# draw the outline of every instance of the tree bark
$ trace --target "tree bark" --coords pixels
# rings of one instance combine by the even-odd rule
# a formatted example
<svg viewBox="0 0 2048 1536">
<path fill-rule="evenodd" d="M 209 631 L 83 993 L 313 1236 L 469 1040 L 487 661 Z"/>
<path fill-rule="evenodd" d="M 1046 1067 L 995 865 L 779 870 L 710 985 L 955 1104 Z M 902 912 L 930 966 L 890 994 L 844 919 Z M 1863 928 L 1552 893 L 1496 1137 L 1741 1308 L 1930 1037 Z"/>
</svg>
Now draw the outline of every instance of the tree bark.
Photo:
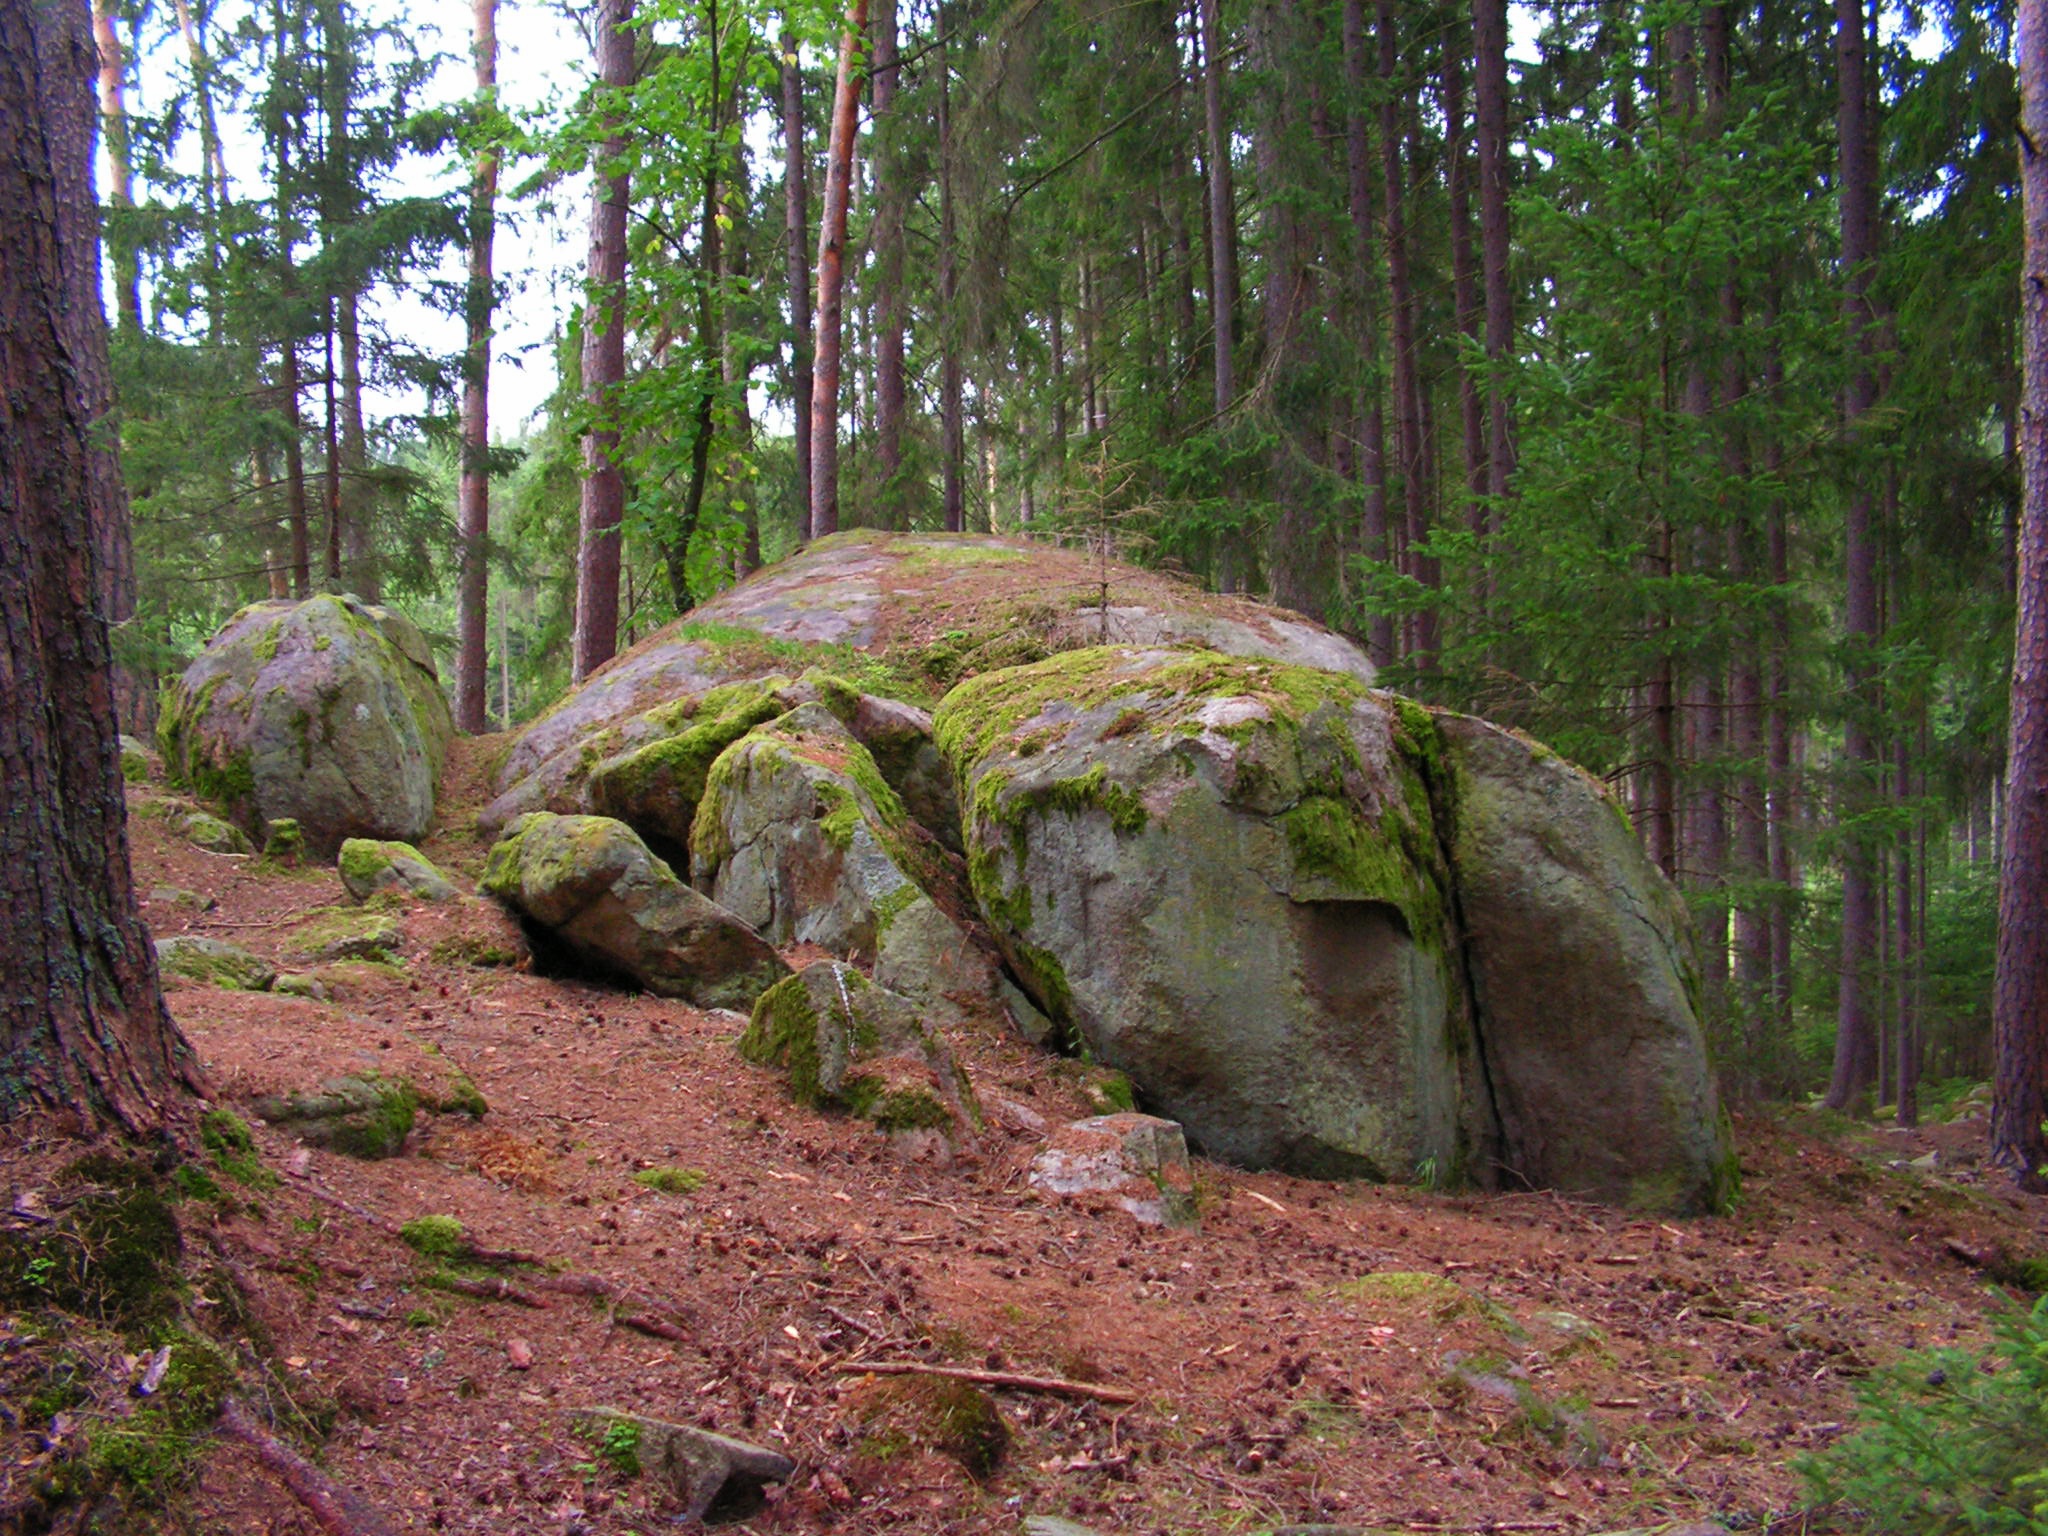
<svg viewBox="0 0 2048 1536">
<path fill-rule="evenodd" d="M 1462 462 L 1468 495 L 1467 529 L 1481 541 L 1488 530 L 1486 432 L 1480 388 L 1468 357 L 1481 341 L 1481 316 L 1468 187 L 1468 162 L 1461 33 L 1453 24 L 1442 37 L 1441 81 L 1446 130 L 1447 185 L 1449 208 L 1455 321 L 1458 329 L 1471 345 L 1458 370 Z M 1482 606 L 1485 598 L 1482 566 L 1477 597 Z"/>
<path fill-rule="evenodd" d="M 1358 310 L 1362 326 L 1361 345 L 1371 365 L 1359 416 L 1359 471 L 1365 486 L 1361 534 L 1365 557 L 1376 562 L 1389 561 L 1385 464 L 1386 458 L 1384 396 L 1374 254 L 1373 166 L 1367 110 L 1368 86 L 1364 0 L 1344 0 L 1343 43 L 1349 109 L 1346 126 L 1348 189 Z M 1394 657 L 1393 623 L 1390 614 L 1374 613 L 1368 627 L 1368 653 L 1376 665 L 1386 665 Z"/>
<path fill-rule="evenodd" d="M 1404 163 L 1404 108 L 1413 109 L 1413 88 L 1401 82 L 1399 37 L 1393 0 L 1378 0 L 1376 14 L 1379 78 L 1381 90 L 1380 120 L 1385 232 L 1393 356 L 1393 388 L 1403 490 L 1403 523 L 1410 548 L 1425 534 L 1427 521 L 1421 388 L 1417 353 L 1415 303 L 1410 271 L 1406 217 L 1407 191 Z M 1418 653 L 1432 649 L 1420 615 L 1410 631 Z M 1428 656 L 1419 654 L 1410 658 L 1419 666 L 1428 666 Z M 1429 584 L 1420 567 L 1409 572 Z"/>
<path fill-rule="evenodd" d="M 353 285 L 343 291 L 337 302 L 341 374 L 341 501 L 348 586 L 354 592 L 373 603 L 381 600 L 381 569 L 371 522 L 372 504 L 368 474 L 367 437 L 362 388 L 362 335 L 359 317 L 359 293 Z"/>
<path fill-rule="evenodd" d="M 592 425 L 584 434 L 577 593 L 572 675 L 578 682 L 612 657 L 617 647 L 619 586 L 625 483 L 617 458 L 616 393 L 624 381 L 626 237 L 630 176 L 622 162 L 627 146 L 618 108 L 607 107 L 611 127 L 601 147 L 593 194 L 582 351 L 582 386 Z M 634 82 L 633 0 L 600 0 L 596 42 L 599 85 L 609 92 L 623 92 Z"/>
<path fill-rule="evenodd" d="M 941 39 L 936 58 L 940 92 L 938 124 L 940 199 L 939 287 L 940 291 L 942 514 L 947 532 L 964 531 L 964 385 L 957 311 L 958 273 L 957 231 L 953 192 L 953 156 L 949 50 L 945 37 L 948 21 L 943 3 L 937 13 Z"/>
<path fill-rule="evenodd" d="M 93 48 L 85 5 L 0 0 L 0 209 L 0 369 L 0 617 L 0 775 L 9 788 L 9 814 L 0 820 L 0 883 L 9 917 L 0 944 L 0 1120 L 55 1110 L 80 1131 L 115 1124 L 140 1135 L 179 1127 L 189 1118 L 197 1068 L 161 1000 L 153 948 L 132 891 L 109 635 L 102 612 L 106 537 L 95 506 L 94 440 L 101 426 L 84 380 L 107 373 L 105 322 L 98 304 L 77 305 L 75 273 L 99 265 L 96 244 L 76 213 L 92 207 Z"/>
<path fill-rule="evenodd" d="M 106 0 L 92 0 L 91 18 L 98 59 L 99 102 L 110 174 L 106 200 L 118 217 L 134 209 L 132 159 L 127 116 L 123 96 L 126 59 Z M 114 284 L 120 324 L 139 332 L 141 325 L 139 270 L 133 238 L 118 227 L 104 239 L 114 270 Z"/>
<path fill-rule="evenodd" d="M 2020 148 L 2023 207 L 2021 460 L 2023 485 L 2018 562 L 2018 605 L 2011 698 L 2007 804 L 2000 867 L 2000 919 L 1993 1007 L 1994 1085 L 1990 1144 L 1993 1160 L 2027 1190 L 2048 1188 L 2048 904 L 2040 898 L 2048 883 L 2048 0 L 2020 0 L 2017 44 L 2022 98 Z"/>
<path fill-rule="evenodd" d="M 1842 941 L 1834 1062 L 1825 1103 L 1836 1111 L 1847 1108 L 1870 1088 L 1876 1077 L 1876 1040 L 1870 1005 L 1878 914 L 1871 838 L 1857 820 L 1872 802 L 1881 766 L 1874 736 L 1878 710 L 1873 652 L 1879 640 L 1877 549 L 1872 527 L 1874 496 L 1861 467 L 1853 462 L 1844 534 L 1846 674 L 1843 761 L 1847 831 L 1843 850 Z M 1852 450 L 1863 418 L 1875 403 L 1869 290 L 1875 258 L 1876 205 L 1874 125 L 1866 76 L 1867 36 L 1862 0 L 1836 0 L 1843 311 L 1853 353 L 1844 403 L 1844 425 Z"/>
<path fill-rule="evenodd" d="M 813 391 L 813 334 L 810 285 L 810 252 L 808 228 L 808 162 L 804 146 L 804 122 L 801 74 L 794 31 L 783 35 L 780 76 L 784 153 L 786 270 L 791 329 L 793 421 L 800 536 L 808 537 L 811 500 L 811 406 Z"/>
<path fill-rule="evenodd" d="M 1234 367 L 1235 333 L 1235 208 L 1230 139 L 1224 113 L 1224 70 L 1218 18 L 1218 0 L 1199 0 L 1200 34 L 1203 75 L 1210 234 L 1214 402 L 1218 416 L 1228 411 L 1235 398 Z"/>
<path fill-rule="evenodd" d="M 455 710 L 457 728 L 476 735 L 487 730 L 488 659 L 489 427 L 490 358 L 494 301 L 493 253 L 499 156 L 492 142 L 495 132 L 497 49 L 495 0 L 474 0 L 473 42 L 479 132 L 484 136 L 473 170 L 468 213 L 468 276 L 464 304 L 466 325 L 458 493 L 457 680 Z"/>
<path fill-rule="evenodd" d="M 1507 0 L 1473 0 L 1476 118 L 1485 321 L 1485 351 L 1489 364 L 1498 370 L 1509 364 L 1513 343 L 1513 308 L 1510 281 L 1510 246 L 1508 166 Z M 1488 517 L 1497 516 L 1498 501 L 1506 495 L 1515 460 L 1512 402 L 1506 383 L 1497 377 L 1488 382 L 1487 492 L 1495 507 Z"/>
<path fill-rule="evenodd" d="M 899 18 L 897 0 L 880 0 L 874 40 L 872 113 L 878 140 L 873 163 L 875 214 L 873 245 L 875 259 L 876 465 L 884 517 L 889 526 L 907 529 L 909 512 L 902 475 L 902 439 L 906 401 L 905 350 L 907 308 L 904 284 L 905 197 L 901 135 L 894 108 L 898 85 Z"/>
<path fill-rule="evenodd" d="M 817 255 L 817 323 L 811 404 L 811 465 L 810 538 L 821 538 L 838 528 L 838 426 L 842 338 L 843 267 L 851 191 L 860 79 L 857 61 L 867 23 L 868 0 L 853 0 L 841 44 L 827 156 L 823 205 Z"/>
<path fill-rule="evenodd" d="M 720 28 L 717 0 L 705 0 L 704 34 L 709 44 L 710 79 L 706 118 L 713 148 L 707 158 L 703 181 L 699 252 L 700 275 L 697 338 L 700 384 L 693 428 L 690 475 L 677 528 L 664 553 L 673 608 L 680 615 L 694 605 L 686 568 L 689 548 L 701 516 L 716 422 L 716 401 L 725 370 L 719 294 L 723 270 L 720 216 L 723 94 L 719 48 Z"/>
</svg>

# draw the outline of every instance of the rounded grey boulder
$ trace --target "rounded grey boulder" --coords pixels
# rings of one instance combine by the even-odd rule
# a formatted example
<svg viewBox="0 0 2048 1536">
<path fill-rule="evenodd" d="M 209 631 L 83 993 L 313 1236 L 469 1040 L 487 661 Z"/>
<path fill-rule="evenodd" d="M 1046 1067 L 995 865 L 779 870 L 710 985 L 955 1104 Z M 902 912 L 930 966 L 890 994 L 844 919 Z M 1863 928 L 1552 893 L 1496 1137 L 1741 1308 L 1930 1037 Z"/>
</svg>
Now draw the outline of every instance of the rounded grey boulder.
<svg viewBox="0 0 2048 1536">
<path fill-rule="evenodd" d="M 348 596 L 322 595 L 301 602 L 271 601 L 245 607 L 223 627 L 167 693 L 157 735 L 169 774 L 254 836 L 276 818 L 298 820 L 309 846 L 326 858 L 349 836 L 418 838 L 427 828 L 453 723 L 426 644 L 418 629 L 397 613 Z"/>
</svg>

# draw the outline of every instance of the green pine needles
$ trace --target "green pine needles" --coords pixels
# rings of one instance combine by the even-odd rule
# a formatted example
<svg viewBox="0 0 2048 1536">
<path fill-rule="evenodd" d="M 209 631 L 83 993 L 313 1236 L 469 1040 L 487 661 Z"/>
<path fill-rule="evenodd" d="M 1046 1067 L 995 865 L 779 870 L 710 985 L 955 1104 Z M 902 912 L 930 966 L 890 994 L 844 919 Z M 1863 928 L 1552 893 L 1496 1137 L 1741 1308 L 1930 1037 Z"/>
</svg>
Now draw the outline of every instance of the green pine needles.
<svg viewBox="0 0 2048 1536">
<path fill-rule="evenodd" d="M 1867 1530 L 1904 1536 L 2048 1536 L 2048 1296 L 2026 1310 L 2007 1305 L 1993 1318 L 1995 1367 L 1984 1369 L 1974 1353 L 1950 1349 L 1911 1354 L 1858 1389 L 1861 1428 L 1838 1446 L 1796 1464 L 1818 1502 L 1835 1502 L 1860 1516 Z"/>
</svg>

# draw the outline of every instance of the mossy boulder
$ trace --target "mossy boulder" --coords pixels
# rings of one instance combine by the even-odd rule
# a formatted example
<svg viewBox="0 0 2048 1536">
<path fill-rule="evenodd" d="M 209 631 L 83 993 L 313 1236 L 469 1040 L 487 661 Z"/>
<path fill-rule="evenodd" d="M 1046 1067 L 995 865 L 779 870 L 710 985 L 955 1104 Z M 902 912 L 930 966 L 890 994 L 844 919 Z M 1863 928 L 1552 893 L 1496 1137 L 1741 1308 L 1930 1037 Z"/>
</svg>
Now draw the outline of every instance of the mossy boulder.
<svg viewBox="0 0 2048 1536">
<path fill-rule="evenodd" d="M 224 941 L 198 935 L 174 935 L 155 942 L 159 968 L 165 975 L 176 975 L 233 990 L 262 991 L 270 989 L 278 976 L 274 965 L 243 948 Z"/>
<path fill-rule="evenodd" d="M 869 1120 L 885 1132 L 915 1140 L 931 1133 L 951 1142 L 970 1132 L 980 1119 L 971 1090 L 943 1042 L 925 1027 L 911 1002 L 872 983 L 857 969 L 837 961 L 818 961 L 761 995 L 737 1047 L 744 1059 L 783 1071 L 792 1098 L 809 1107 L 847 1113 Z"/>
<path fill-rule="evenodd" d="M 393 962 L 403 943 L 403 926 L 391 912 L 348 908 L 330 908 L 317 913 L 288 931 L 283 941 L 291 953 L 305 959 L 327 961 L 359 960 Z"/>
<path fill-rule="evenodd" d="M 196 810 L 182 816 L 176 823 L 182 836 L 195 847 L 210 853 L 246 856 L 256 853 L 255 843 L 240 828 L 211 813 Z"/>
<path fill-rule="evenodd" d="M 420 1105 L 419 1094 L 411 1080 L 364 1074 L 331 1079 L 312 1092 L 270 1095 L 257 1098 L 250 1106 L 261 1119 L 308 1142 L 367 1160 L 398 1156 L 413 1128 Z"/>
<path fill-rule="evenodd" d="M 304 860 L 308 851 L 303 831 L 296 818 L 285 817 L 270 820 L 265 826 L 261 852 L 264 859 L 278 866 L 297 868 Z"/>
<path fill-rule="evenodd" d="M 1279 1166 L 1314 1176 L 1403 1178 L 1428 1161 L 1449 1168 L 1467 1143 L 1460 1110 L 1470 1039 L 1447 913 L 1448 875 L 1434 833 L 1424 750 L 1405 730 L 1402 704 L 1348 676 L 1206 652 L 1097 648 L 982 677 L 953 690 L 938 710 L 937 731 L 968 805 L 966 835 L 973 890 L 1015 974 L 1070 1041 L 1135 1080 L 1147 1103 L 1178 1122 L 1204 1151 L 1247 1167 Z"/>
<path fill-rule="evenodd" d="M 817 671 L 835 676 L 853 695 L 909 707 L 909 717 L 873 705 L 844 719 L 871 752 L 913 816 L 944 842 L 956 834 L 949 785 L 928 745 L 920 749 L 910 731 L 904 761 L 882 737 L 921 712 L 960 678 L 1109 640 L 1147 644 L 1198 643 L 1221 651 L 1331 668 L 1369 681 L 1373 669 L 1360 648 L 1303 617 L 1246 600 L 1207 594 L 1183 581 L 1024 539 L 851 530 L 818 541 L 712 599 L 610 662 L 519 735 L 497 771 L 498 800 L 479 820 L 491 832 L 528 810 L 615 813 L 658 841 L 662 835 L 622 809 L 597 806 L 584 793 L 582 780 L 597 763 L 674 734 L 652 718 L 658 711 L 725 685 Z"/>
<path fill-rule="evenodd" d="M 744 1517 L 763 1503 L 763 1485 L 788 1481 L 796 1471 L 796 1463 L 780 1452 L 724 1436 L 695 1426 L 673 1423 L 609 1407 L 572 1410 L 572 1423 L 579 1434 L 624 1476 L 646 1476 L 662 1485 L 682 1505 L 677 1524 L 719 1523 Z"/>
<path fill-rule="evenodd" d="M 919 873 L 940 880 L 943 860 L 915 831 L 906 811 L 869 753 L 826 706 L 809 703 L 750 733 L 724 750 L 710 770 L 691 836 L 692 882 L 776 944 L 813 943 L 831 952 L 872 959 L 887 919 L 922 894 Z"/>
<path fill-rule="evenodd" d="M 1499 1129 L 1499 1162 L 1514 1180 L 1652 1212 L 1721 1210 L 1735 1193 L 1735 1160 L 1697 1020 L 1698 969 L 1683 899 L 1647 858 L 1622 809 L 1596 779 L 1522 736 L 1467 717 L 1439 716 L 1447 766 L 1455 781 L 1451 845 L 1465 935 L 1465 954 Z"/>
<path fill-rule="evenodd" d="M 560 816 L 540 811 L 515 820 L 490 852 L 481 886 L 584 965 L 666 996 L 680 997 L 704 1007 L 748 1008 L 789 970 L 765 939 L 733 914 L 686 885 L 623 822 L 596 816 Z"/>
<path fill-rule="evenodd" d="M 156 765 L 154 755 L 145 743 L 133 736 L 123 733 L 118 739 L 120 767 L 124 781 L 134 784 L 145 784 L 155 777 Z"/>
<path fill-rule="evenodd" d="M 453 901 L 459 894 L 457 887 L 428 859 L 407 842 L 351 838 L 340 845 L 337 862 L 339 875 L 348 894 L 359 903 L 380 892 L 390 891 L 402 896 L 433 902 Z"/>
<path fill-rule="evenodd" d="M 1336 674 L 1202 653 L 1103 648 L 983 676 L 951 692 L 938 711 L 937 732 L 968 803 L 968 864 L 975 894 L 1014 973 L 1070 1043 L 1130 1075 L 1145 1103 L 1182 1122 L 1196 1146 L 1230 1161 L 1309 1174 L 1545 1185 L 1661 1213 L 1720 1208 L 1732 1191 L 1732 1160 L 1696 1016 L 1689 927 L 1682 903 L 1595 781 L 1535 744 L 1481 722 L 1429 710 Z"/>
<path fill-rule="evenodd" d="M 994 1398 L 972 1383 L 942 1376 L 912 1374 L 859 1380 L 848 1395 L 846 1412 L 856 1429 L 853 1450 L 856 1465 L 885 1463 L 910 1454 L 935 1453 L 958 1463 L 973 1479 L 986 1480 L 1000 1466 L 1010 1446 L 1011 1432 Z"/>
<path fill-rule="evenodd" d="M 252 836 L 275 818 L 298 820 L 309 847 L 325 858 L 348 836 L 415 838 L 424 832 L 434 809 L 436 784 L 454 728 L 424 637 L 405 617 L 349 596 L 323 595 L 298 602 L 274 601 L 250 605 L 231 618 L 166 694 L 157 733 L 171 781 L 189 788 Z"/>
<path fill-rule="evenodd" d="M 955 920 L 928 897 L 919 895 L 897 911 L 884 911 L 873 974 L 877 984 L 910 998 L 931 1022 L 958 1026 L 972 1019 L 1000 1019 L 1004 1013 L 995 948 L 978 925 L 973 932 Z"/>
</svg>

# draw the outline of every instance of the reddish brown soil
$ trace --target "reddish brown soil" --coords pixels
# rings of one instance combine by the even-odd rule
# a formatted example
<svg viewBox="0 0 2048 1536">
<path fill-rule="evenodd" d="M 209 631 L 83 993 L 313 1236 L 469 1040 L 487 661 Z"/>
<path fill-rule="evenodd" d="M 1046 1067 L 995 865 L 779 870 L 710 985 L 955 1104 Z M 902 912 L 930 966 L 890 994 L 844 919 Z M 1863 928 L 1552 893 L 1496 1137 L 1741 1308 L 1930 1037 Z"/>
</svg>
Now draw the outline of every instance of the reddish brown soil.
<svg viewBox="0 0 2048 1536">
<path fill-rule="evenodd" d="M 413 908 L 401 976 L 358 967 L 324 1004 L 178 985 L 170 1003 L 225 1102 L 371 1064 L 422 1076 L 459 1066 L 489 1100 L 486 1119 L 426 1115 L 403 1157 L 366 1164 L 257 1132 L 281 1185 L 223 1208 L 186 1201 L 187 1250 L 234 1260 L 280 1381 L 341 1408 L 320 1460 L 405 1529 L 484 1533 L 651 1532 L 675 1505 L 645 1481 L 621 1478 L 571 1432 L 567 1410 L 602 1403 L 713 1427 L 787 1451 L 799 1473 L 745 1528 L 761 1531 L 1015 1532 L 1024 1513 L 1058 1513 L 1110 1531 L 1209 1532 L 1314 1520 L 1422 1531 L 1592 1531 L 1702 1515 L 1754 1530 L 1782 1519 L 1799 1498 L 1789 1459 L 1842 1433 L 1857 1377 L 1909 1347 L 1983 1339 L 1987 1286 L 1947 1245 L 2048 1254 L 2048 1208 L 1949 1175 L 1981 1138 L 1981 1124 L 1824 1141 L 1786 1120 L 1740 1119 L 1744 1194 L 1733 1217 L 1648 1221 L 1535 1193 L 1495 1198 L 1323 1184 L 1199 1163 L 1200 1232 L 1143 1230 L 1118 1213 L 1043 1202 L 1025 1187 L 1033 1113 L 1055 1123 L 1088 1113 L 1078 1069 L 991 1034 L 953 1041 L 992 1116 L 980 1146 L 948 1167 L 902 1163 L 869 1128 L 800 1110 L 731 1048 L 740 1021 L 650 997 L 432 958 L 452 918 Z M 1011 1445 L 983 1482 L 945 1455 L 862 1423 L 880 1396 L 857 1370 L 863 1360 L 950 1362 L 1102 1383 L 1136 1393 L 1131 1407 L 1009 1390 L 996 1393 Z M 138 817 L 136 882 L 213 892 L 215 911 L 146 904 L 157 934 L 190 928 L 274 955 L 294 913 L 343 899 L 332 870 L 277 873 L 195 851 Z M 588 1299 L 536 1291 L 537 1308 L 426 1289 L 423 1263 L 380 1223 L 454 1213 L 474 1240 L 618 1283 L 680 1323 L 681 1340 L 650 1337 Z M 312 1532 L 312 1520 L 244 1450 L 220 1446 L 169 1520 L 175 1530 Z M 1421 1298 L 1347 1296 L 1346 1283 L 1376 1272 L 1427 1272 L 1460 1288 Z M 487 740 L 461 747 L 443 820 L 461 828 L 479 797 Z M 696 1193 L 657 1194 L 629 1177 L 649 1165 L 702 1170 Z M 1470 1388 L 1450 1374 L 1458 1350 L 1472 1369 L 1522 1378 L 1518 1397 Z M 482 850 L 439 838 L 426 851 L 472 877 Z M 1885 1166 L 1941 1145 L 1940 1177 Z M 38 1441 L 25 1429 L 6 1435 L 6 1462 L 33 1463 Z M 1539 1315 L 1558 1311 L 1598 1330 L 1577 1338 Z"/>
</svg>

